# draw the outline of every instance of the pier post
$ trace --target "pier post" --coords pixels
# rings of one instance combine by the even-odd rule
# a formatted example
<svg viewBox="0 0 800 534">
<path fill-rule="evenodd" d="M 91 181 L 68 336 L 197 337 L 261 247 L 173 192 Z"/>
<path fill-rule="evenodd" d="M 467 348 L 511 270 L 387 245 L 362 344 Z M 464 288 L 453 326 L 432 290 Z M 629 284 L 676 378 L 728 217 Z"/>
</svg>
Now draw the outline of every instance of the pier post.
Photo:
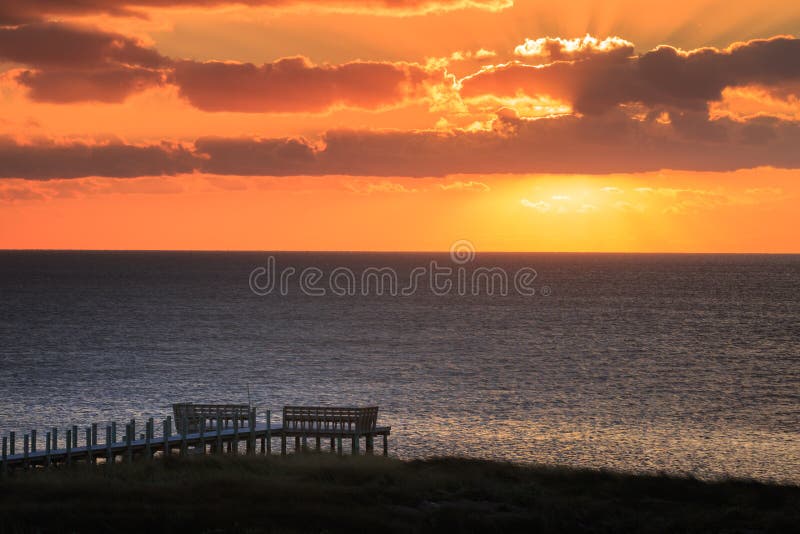
<svg viewBox="0 0 800 534">
<path fill-rule="evenodd" d="M 308 446 L 307 439 L 306 435 L 303 435 L 302 438 L 302 446 L 301 450 L 304 454 L 305 453 L 308 451 Z"/>
<path fill-rule="evenodd" d="M 68 429 L 66 432 L 66 464 L 69 465 L 71 464 L 72 438 L 72 431 Z"/>
<path fill-rule="evenodd" d="M 147 460 L 151 460 L 153 456 L 151 444 L 153 419 L 151 418 L 147 420 L 145 430 L 145 452 Z"/>
<path fill-rule="evenodd" d="M 16 453 L 16 435 L 15 431 L 11 431 L 10 433 L 9 431 L 9 455 L 13 457 Z"/>
<path fill-rule="evenodd" d="M 221 425 L 222 423 L 220 419 L 220 410 L 218 407 L 216 415 L 217 416 L 216 421 L 215 427 L 216 439 L 215 450 L 216 454 L 221 455 L 223 454 L 223 445 L 221 433 Z"/>
<path fill-rule="evenodd" d="M 255 431 L 256 417 L 256 411 L 254 407 L 250 412 L 249 421 L 250 436 L 248 442 L 248 455 L 254 455 L 256 451 L 256 435 Z"/>
<path fill-rule="evenodd" d="M 337 452 L 340 457 L 343 453 L 343 441 L 342 436 L 343 435 L 339 434 L 336 439 L 337 439 Z"/>
<path fill-rule="evenodd" d="M 30 434 L 31 438 L 31 453 L 36 453 L 37 451 L 37 431 L 34 429 L 32 429 Z"/>
<path fill-rule="evenodd" d="M 180 456 L 186 456 L 187 452 L 187 440 L 188 420 L 185 414 L 182 418 L 180 426 L 181 441 L 180 452 Z"/>
<path fill-rule="evenodd" d="M 162 426 L 163 454 L 165 458 L 170 455 L 169 436 L 169 424 L 170 426 L 169 417 L 162 422 Z"/>
<path fill-rule="evenodd" d="M 330 452 L 332 453 L 336 451 L 335 437 L 331 436 L 330 441 Z"/>
<path fill-rule="evenodd" d="M 114 420 L 111 423 L 111 430 L 112 442 L 115 443 L 117 442 L 117 424 Z"/>
<path fill-rule="evenodd" d="M 383 434 L 383 455 L 384 457 L 388 457 L 388 434 Z"/>
<path fill-rule="evenodd" d="M 321 451 L 321 438 L 322 437 L 318 436 L 316 438 L 316 451 L 319 452 Z"/>
<path fill-rule="evenodd" d="M 352 438 L 352 455 L 359 455 L 360 437 L 358 434 L 354 434 Z"/>
<path fill-rule="evenodd" d="M 5 474 L 7 471 L 7 457 L 8 439 L 5 435 L 2 438 L 2 474 Z"/>
<path fill-rule="evenodd" d="M 295 452 L 296 454 L 300 452 L 301 448 L 301 444 L 300 443 L 301 439 L 300 436 L 295 436 Z"/>
<path fill-rule="evenodd" d="M 372 434 L 367 434 L 365 438 L 365 448 L 366 454 L 371 455 L 373 454 L 374 446 L 374 439 Z"/>
<path fill-rule="evenodd" d="M 272 452 L 271 433 L 271 411 L 267 409 L 266 416 L 266 454 L 270 456 Z"/>
<path fill-rule="evenodd" d="M 85 435 L 87 458 L 87 465 L 91 465 L 94 461 L 91 438 L 91 427 L 86 427 L 85 431 Z"/>
<path fill-rule="evenodd" d="M 58 449 L 58 429 L 57 427 L 53 427 L 51 433 L 52 447 L 50 448 L 54 451 Z"/>
<path fill-rule="evenodd" d="M 267 431 L 265 428 L 265 434 L 261 436 L 260 443 L 260 451 L 262 455 L 266 454 L 266 437 Z M 267 429 L 269 425 L 269 423 L 268 418 L 267 420 Z"/>
<path fill-rule="evenodd" d="M 51 436 L 50 432 L 46 432 L 45 453 L 45 467 L 49 467 L 51 463 Z"/>
<path fill-rule="evenodd" d="M 234 416 L 233 423 L 233 431 L 234 435 L 232 447 L 232 451 L 234 455 L 238 454 L 239 436 L 239 420 L 238 409 Z"/>
<path fill-rule="evenodd" d="M 126 462 L 131 463 L 133 459 L 132 443 L 133 439 L 133 427 L 129 422 L 126 426 L 125 445 L 126 443 Z"/>
<path fill-rule="evenodd" d="M 78 426 L 76 425 L 72 425 L 72 448 L 74 449 L 78 447 Z"/>
<path fill-rule="evenodd" d="M 205 417 L 203 416 L 200 421 L 199 431 L 200 437 L 200 442 L 201 454 L 204 455 L 206 454 L 205 431 Z"/>
<path fill-rule="evenodd" d="M 114 462 L 114 458 L 112 450 L 112 428 L 109 424 L 106 427 L 106 463 L 108 468 L 110 469 Z"/>
<path fill-rule="evenodd" d="M 287 452 L 287 441 L 286 436 L 284 432 L 282 432 L 281 435 L 281 454 L 282 456 L 286 456 Z"/>
<path fill-rule="evenodd" d="M 97 445 L 98 443 L 98 424 L 96 423 L 92 423 L 91 426 L 91 442 L 93 446 Z"/>
<path fill-rule="evenodd" d="M 23 464 L 26 471 L 29 467 L 29 435 L 25 434 L 23 438 Z"/>
</svg>

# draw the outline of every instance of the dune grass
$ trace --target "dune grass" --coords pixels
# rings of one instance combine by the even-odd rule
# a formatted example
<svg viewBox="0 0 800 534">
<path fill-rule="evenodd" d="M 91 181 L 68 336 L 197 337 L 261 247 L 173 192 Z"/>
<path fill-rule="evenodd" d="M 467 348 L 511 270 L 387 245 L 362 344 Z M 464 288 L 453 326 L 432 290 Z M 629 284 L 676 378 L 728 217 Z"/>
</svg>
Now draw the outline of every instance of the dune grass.
<svg viewBox="0 0 800 534">
<path fill-rule="evenodd" d="M 48 471 L 18 472 L 0 480 L 0 532 L 185 532 L 366 532 L 457 532 L 792 532 L 800 523 L 800 487 L 774 486 L 747 481 L 702 482 L 694 479 L 636 475 L 452 458 L 410 461 L 372 457 L 337 457 L 325 453 L 285 457 L 201 457 L 115 465 L 112 471 L 80 465 Z"/>
</svg>

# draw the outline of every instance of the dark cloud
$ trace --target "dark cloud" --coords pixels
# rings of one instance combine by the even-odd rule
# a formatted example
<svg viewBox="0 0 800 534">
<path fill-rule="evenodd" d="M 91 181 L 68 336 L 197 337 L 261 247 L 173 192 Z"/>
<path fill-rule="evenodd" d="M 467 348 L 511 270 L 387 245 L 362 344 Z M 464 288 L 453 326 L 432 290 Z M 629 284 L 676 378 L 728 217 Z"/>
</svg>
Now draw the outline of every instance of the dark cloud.
<svg viewBox="0 0 800 534">
<path fill-rule="evenodd" d="M 800 40 L 790 37 L 776 37 L 771 39 L 750 41 L 733 45 L 725 50 L 706 48 L 684 52 L 665 46 L 635 57 L 616 54 L 595 54 L 581 60 L 556 62 L 541 66 L 527 65 L 521 62 L 514 62 L 478 73 L 462 80 L 462 94 L 467 97 L 485 94 L 513 95 L 519 91 L 532 95 L 546 94 L 552 97 L 569 101 L 578 112 L 589 113 L 603 112 L 620 104 L 636 102 L 655 107 L 659 106 L 686 109 L 704 109 L 710 101 L 720 101 L 723 89 L 730 86 L 780 84 L 800 79 Z"/>
<path fill-rule="evenodd" d="M 131 94 L 165 82 L 167 74 L 163 69 L 171 63 L 169 59 L 134 39 L 118 34 L 88 28 L 52 23 L 39 23 L 10 28 L 0 28 L 0 60 L 24 64 L 36 70 L 23 70 L 15 77 L 18 82 L 30 89 L 29 97 L 34 100 L 60 103 L 82 101 L 121 102 Z"/>
<path fill-rule="evenodd" d="M 84 27 L 60 23 L 36 23 L 14 27 L 0 28 L 0 60 L 20 63 L 35 67 L 80 68 L 91 68 L 99 65 L 111 63 L 133 65 L 149 68 L 165 67 L 170 61 L 153 49 L 145 46 L 137 40 L 120 34 Z"/>
<path fill-rule="evenodd" d="M 182 61 L 177 63 L 174 73 L 174 80 L 180 91 L 195 107 L 208 111 L 278 112 L 319 112 L 338 105 L 353 107 L 372 108 L 399 103 L 419 91 L 423 82 L 434 75 L 419 66 L 404 63 L 354 62 L 337 65 L 313 65 L 307 58 L 293 57 L 258 66 L 248 63 L 203 62 Z"/>
<path fill-rule="evenodd" d="M 120 102 L 132 94 L 151 87 L 167 83 L 175 83 L 184 97 L 197 108 L 208 111 L 279 112 L 320 112 L 338 106 L 373 109 L 402 102 L 407 98 L 422 94 L 422 85 L 429 80 L 443 81 L 443 73 L 408 63 L 358 61 L 336 65 L 315 65 L 303 57 L 285 58 L 258 66 L 249 63 L 180 61 L 175 62 L 129 37 L 89 28 L 53 23 L 38 23 L 10 28 L 0 28 L 0 60 L 23 64 L 33 69 L 20 71 L 15 79 L 30 90 L 29 97 L 36 101 L 65 103 L 83 101 Z"/>
<path fill-rule="evenodd" d="M 322 9 L 344 9 L 369 12 L 380 11 L 387 14 L 402 14 L 470 8 L 478 8 L 494 10 L 512 6 L 512 0 L 3 0 L 0 10 L 0 24 L 19 24 L 43 20 L 51 16 L 74 16 L 100 14 L 123 16 L 146 17 L 145 9 L 155 7 L 213 7 L 231 5 L 259 6 L 281 8 L 297 6 L 305 6 Z"/>
<path fill-rule="evenodd" d="M 582 118 L 569 116 L 531 121 L 509 117 L 498 118 L 492 131 L 443 133 L 430 131 L 408 132 L 333 131 L 324 136 L 324 147 L 318 149 L 296 140 L 199 139 L 196 145 L 198 151 L 208 157 L 201 160 L 201 171 L 218 174 L 309 175 L 339 174 L 373 176 L 439 176 L 464 173 L 581 173 L 593 174 L 639 172 L 664 169 L 724 171 L 761 166 L 796 168 L 800 165 L 800 151 L 794 150 L 800 141 L 800 125 L 766 117 L 741 123 L 724 119 L 710 122 L 701 115 L 690 113 L 675 116 L 672 124 L 633 120 L 620 111 Z"/>
<path fill-rule="evenodd" d="M 301 139 L 199 138 L 192 149 L 172 144 L 145 146 L 120 145 L 50 144 L 19 145 L 7 139 L 0 142 L 0 177 L 44 179 L 89 176 L 127 177 L 198 172 L 222 175 L 286 176 L 305 175 L 403 176 L 442 176 L 450 174 L 510 173 L 527 174 L 543 173 L 592 174 L 644 172 L 665 169 L 696 171 L 725 171 L 762 166 L 800 169 L 800 123 L 764 117 L 742 122 L 725 119 L 710 121 L 701 113 L 690 112 L 674 113 L 668 125 L 655 119 L 637 120 L 618 110 L 602 115 L 525 120 L 509 116 L 499 117 L 490 131 L 329 131 L 318 144 Z"/>
<path fill-rule="evenodd" d="M 52 143 L 20 144 L 8 138 L 0 138 L 0 178 L 17 178 L 38 179 L 71 178 L 90 176 L 101 176 L 127 178 L 131 177 L 155 175 L 172 175 L 191 172 L 197 165 L 194 155 L 188 150 L 178 145 L 169 144 L 145 146 L 126 145 L 118 143 L 95 145 L 81 143 L 59 144 Z"/>
<path fill-rule="evenodd" d="M 163 83 L 165 76 L 157 71 L 132 67 L 110 67 L 86 71 L 55 70 L 37 71 L 23 71 L 16 78 L 18 82 L 29 88 L 29 98 L 41 102 L 63 103 L 85 101 L 108 102 L 121 102 L 132 94 Z"/>
</svg>

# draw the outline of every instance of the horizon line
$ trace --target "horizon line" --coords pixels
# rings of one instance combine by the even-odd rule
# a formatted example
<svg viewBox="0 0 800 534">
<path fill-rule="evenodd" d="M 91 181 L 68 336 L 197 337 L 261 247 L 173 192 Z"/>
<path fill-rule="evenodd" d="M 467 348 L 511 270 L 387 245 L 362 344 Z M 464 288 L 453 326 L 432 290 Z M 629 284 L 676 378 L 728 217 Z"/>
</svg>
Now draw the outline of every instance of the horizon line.
<svg viewBox="0 0 800 534">
<path fill-rule="evenodd" d="M 175 253 L 290 253 L 349 254 L 444 254 L 451 253 L 450 249 L 438 250 L 388 250 L 328 249 L 121 249 L 59 248 L 0 248 L 0 252 L 50 252 L 133 253 L 158 253 L 162 252 Z M 795 252 L 741 251 L 607 251 L 588 250 L 570 251 L 546 250 L 482 250 L 476 249 L 475 254 L 562 254 L 585 255 L 593 254 L 618 255 L 776 255 L 800 255 L 800 250 Z"/>
</svg>

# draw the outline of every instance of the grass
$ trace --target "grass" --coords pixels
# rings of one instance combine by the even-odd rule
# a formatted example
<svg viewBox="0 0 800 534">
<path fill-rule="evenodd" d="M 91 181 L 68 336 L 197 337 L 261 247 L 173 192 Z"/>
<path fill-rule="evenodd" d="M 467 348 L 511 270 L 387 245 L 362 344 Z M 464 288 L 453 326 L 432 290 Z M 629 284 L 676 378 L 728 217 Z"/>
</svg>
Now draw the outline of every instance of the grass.
<svg viewBox="0 0 800 534">
<path fill-rule="evenodd" d="M 201 457 L 118 465 L 110 472 L 101 466 L 92 468 L 82 465 L 48 471 L 18 472 L 0 480 L 0 532 L 146 532 L 150 531 L 237 532 L 379 532 L 742 532 L 791 532 L 800 524 L 800 487 L 768 485 L 750 481 L 704 482 L 689 478 L 629 475 L 619 473 L 450 458 L 410 461 L 372 457 L 337 457 L 326 453 L 285 457 Z"/>
</svg>

